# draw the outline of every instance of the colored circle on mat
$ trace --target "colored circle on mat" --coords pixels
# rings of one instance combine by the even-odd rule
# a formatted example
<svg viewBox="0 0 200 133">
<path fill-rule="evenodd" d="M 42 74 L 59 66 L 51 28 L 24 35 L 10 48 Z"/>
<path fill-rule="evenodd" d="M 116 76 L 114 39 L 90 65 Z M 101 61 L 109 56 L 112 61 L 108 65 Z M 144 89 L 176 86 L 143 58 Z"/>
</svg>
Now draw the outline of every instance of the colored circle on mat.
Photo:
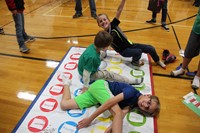
<svg viewBox="0 0 200 133">
<path fill-rule="evenodd" d="M 77 68 L 78 64 L 75 62 L 69 62 L 65 64 L 64 67 L 66 70 L 75 70 Z"/>
<path fill-rule="evenodd" d="M 142 126 L 146 123 L 146 116 L 145 116 L 136 109 L 134 109 L 134 110 L 128 113 L 127 116 L 127 120 L 130 124 L 134 126 L 139 126 L 137 127 Z M 136 120 L 138 119 L 142 120 L 139 122 L 135 122 L 134 119 Z M 135 114 L 130 114 L 133 113 Z"/>
<path fill-rule="evenodd" d="M 122 59 L 120 58 L 111 58 L 110 61 L 112 64 L 121 64 L 122 63 Z"/>
<path fill-rule="evenodd" d="M 66 133 L 64 132 L 69 133 L 78 133 L 78 129 L 75 127 L 77 127 L 77 123 L 76 123 L 72 121 L 67 121 L 63 123 L 59 126 L 58 131 L 58 133 Z"/>
<path fill-rule="evenodd" d="M 152 91 L 151 90 L 151 89 L 149 84 L 146 84 L 144 89 L 140 91 L 144 92 L 143 93 L 147 94 Z"/>
<path fill-rule="evenodd" d="M 111 71 L 115 73 L 120 74 L 122 73 L 122 69 L 119 67 L 113 66 L 106 69 L 109 71 Z"/>
<path fill-rule="evenodd" d="M 106 130 L 108 128 L 105 126 L 95 126 L 91 131 L 91 133 L 96 133 L 101 132 Z"/>
<path fill-rule="evenodd" d="M 81 88 L 78 89 L 74 91 L 74 95 L 75 97 L 81 94 Z"/>
<path fill-rule="evenodd" d="M 145 74 L 146 73 L 142 70 L 134 70 L 134 69 L 130 71 L 130 74 L 135 77 L 140 78 L 138 77 L 143 77 Z"/>
<path fill-rule="evenodd" d="M 142 83 L 138 85 L 133 85 L 136 89 L 140 91 L 144 90 L 146 85 L 143 83 Z"/>
<path fill-rule="evenodd" d="M 37 116 L 33 118 L 29 121 L 28 126 L 29 131 L 34 132 L 40 132 L 46 128 L 48 124 L 48 119 L 44 116 Z"/>
<path fill-rule="evenodd" d="M 75 53 L 71 55 L 70 58 L 72 60 L 79 60 L 79 59 L 81 55 L 80 53 Z"/>
<path fill-rule="evenodd" d="M 135 131 L 131 131 L 128 133 L 139 133 L 141 132 Z"/>
<path fill-rule="evenodd" d="M 55 84 L 57 85 L 53 85 L 49 90 L 49 91 L 51 95 L 55 95 L 55 96 L 59 95 L 63 93 L 63 88 L 65 87 L 61 84 Z"/>
<path fill-rule="evenodd" d="M 67 114 L 72 117 L 79 117 L 83 115 L 84 113 L 85 115 L 86 109 L 85 108 L 81 110 L 79 109 L 72 109 L 74 110 L 70 109 L 72 110 L 67 110 Z"/>
<path fill-rule="evenodd" d="M 72 74 L 68 72 L 63 72 L 62 74 L 66 75 L 66 76 L 70 78 L 68 79 L 72 79 Z M 60 82 L 62 82 L 62 78 L 60 73 L 57 78 Z"/>
<path fill-rule="evenodd" d="M 52 98 L 48 98 L 50 99 L 46 99 L 43 101 L 42 102 L 40 105 L 40 109 L 44 112 L 50 112 L 56 109 L 58 105 L 58 102 L 54 99 Z"/>
</svg>

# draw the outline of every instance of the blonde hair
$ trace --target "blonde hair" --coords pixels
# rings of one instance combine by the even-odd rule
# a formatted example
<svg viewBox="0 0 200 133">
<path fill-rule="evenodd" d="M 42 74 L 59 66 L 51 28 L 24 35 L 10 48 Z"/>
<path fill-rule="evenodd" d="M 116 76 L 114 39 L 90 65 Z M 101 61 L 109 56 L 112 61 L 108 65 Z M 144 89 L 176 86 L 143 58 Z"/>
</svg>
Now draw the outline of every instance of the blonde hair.
<svg viewBox="0 0 200 133">
<path fill-rule="evenodd" d="M 98 25 L 99 23 L 99 17 L 103 15 L 105 15 L 108 20 L 110 21 L 110 20 L 107 14 L 98 14 L 97 16 L 97 20 L 96 18 Z"/>
</svg>

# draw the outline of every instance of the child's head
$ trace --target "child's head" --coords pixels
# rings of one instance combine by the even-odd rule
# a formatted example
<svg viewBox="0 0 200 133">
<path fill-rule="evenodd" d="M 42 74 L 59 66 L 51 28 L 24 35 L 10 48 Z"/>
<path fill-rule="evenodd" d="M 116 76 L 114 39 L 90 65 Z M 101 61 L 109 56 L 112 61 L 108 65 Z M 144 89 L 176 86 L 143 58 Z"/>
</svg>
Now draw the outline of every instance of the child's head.
<svg viewBox="0 0 200 133">
<path fill-rule="evenodd" d="M 97 17 L 97 22 L 99 27 L 104 28 L 102 29 L 107 30 L 109 28 L 110 22 L 110 21 L 107 15 L 105 14 L 99 14 Z"/>
<path fill-rule="evenodd" d="M 138 105 L 141 110 L 147 113 L 152 116 L 157 116 L 159 114 L 160 110 L 160 102 L 158 97 L 157 96 L 147 95 L 141 95 L 138 100 Z"/>
<path fill-rule="evenodd" d="M 96 36 L 94 40 L 94 44 L 97 48 L 104 49 L 106 48 L 112 43 L 113 39 L 112 37 L 108 32 L 104 31 L 99 31 Z"/>
</svg>

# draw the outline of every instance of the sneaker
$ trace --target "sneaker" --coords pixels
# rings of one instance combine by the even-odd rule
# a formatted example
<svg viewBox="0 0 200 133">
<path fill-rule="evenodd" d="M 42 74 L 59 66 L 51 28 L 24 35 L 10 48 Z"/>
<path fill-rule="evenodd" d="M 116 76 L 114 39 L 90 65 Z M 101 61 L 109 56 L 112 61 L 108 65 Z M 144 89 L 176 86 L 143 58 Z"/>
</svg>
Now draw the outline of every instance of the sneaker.
<svg viewBox="0 0 200 133">
<path fill-rule="evenodd" d="M 91 17 L 94 17 L 92 18 L 97 19 L 97 17 L 96 13 L 92 14 Z"/>
<path fill-rule="evenodd" d="M 134 66 L 140 67 L 140 66 L 144 65 L 144 61 L 143 63 L 140 59 L 139 61 L 133 61 L 130 63 Z"/>
<path fill-rule="evenodd" d="M 165 29 L 163 30 L 169 31 L 169 27 L 167 25 L 163 25 L 161 26 Z"/>
<path fill-rule="evenodd" d="M 79 13 L 75 13 L 73 16 L 73 18 L 78 18 L 83 16 L 81 12 L 81 14 Z"/>
<path fill-rule="evenodd" d="M 192 88 L 194 89 L 198 89 L 200 85 L 200 78 L 197 76 L 195 76 L 192 83 Z"/>
<path fill-rule="evenodd" d="M 4 32 L 3 28 L 0 28 L 0 34 L 4 34 Z"/>
<path fill-rule="evenodd" d="M 26 38 L 24 42 L 25 43 L 31 42 L 35 41 L 35 37 L 31 36 L 28 36 L 27 40 Z"/>
<path fill-rule="evenodd" d="M 25 45 L 22 45 L 20 48 L 20 52 L 24 53 L 28 53 L 30 51 L 29 47 L 28 49 Z"/>
<path fill-rule="evenodd" d="M 181 68 L 178 70 L 171 71 L 171 76 L 178 77 L 176 76 L 184 75 L 185 71 L 185 70 Z"/>
<path fill-rule="evenodd" d="M 153 19 L 145 21 L 148 23 L 152 23 L 150 24 L 155 23 L 156 23 L 156 20 Z"/>
</svg>

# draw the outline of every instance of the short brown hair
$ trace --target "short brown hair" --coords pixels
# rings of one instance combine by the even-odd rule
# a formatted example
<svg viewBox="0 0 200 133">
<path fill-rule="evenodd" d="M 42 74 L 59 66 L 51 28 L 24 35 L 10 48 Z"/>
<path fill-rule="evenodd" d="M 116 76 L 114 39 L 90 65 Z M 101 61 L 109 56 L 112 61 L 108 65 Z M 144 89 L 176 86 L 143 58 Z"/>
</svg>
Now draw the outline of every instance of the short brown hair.
<svg viewBox="0 0 200 133">
<path fill-rule="evenodd" d="M 150 97 L 151 99 L 152 100 L 157 103 L 157 107 L 153 113 L 152 112 L 151 116 L 156 116 L 157 118 L 160 112 L 160 102 L 158 97 L 156 96 L 152 96 Z"/>
<path fill-rule="evenodd" d="M 113 39 L 112 37 L 108 32 L 104 31 L 99 31 L 95 37 L 94 41 L 94 45 L 98 48 L 103 48 L 107 47 L 112 43 Z"/>
</svg>

